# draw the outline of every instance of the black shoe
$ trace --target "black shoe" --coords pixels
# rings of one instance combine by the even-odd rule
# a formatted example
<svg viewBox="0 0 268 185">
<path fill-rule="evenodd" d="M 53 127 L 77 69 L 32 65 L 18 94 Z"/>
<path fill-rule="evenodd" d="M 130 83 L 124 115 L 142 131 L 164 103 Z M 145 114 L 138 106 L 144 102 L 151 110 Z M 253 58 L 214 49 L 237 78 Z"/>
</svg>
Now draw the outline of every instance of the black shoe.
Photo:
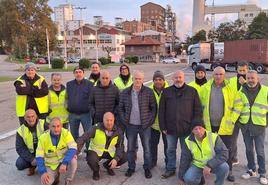
<svg viewBox="0 0 268 185">
<path fill-rule="evenodd" d="M 148 178 L 152 178 L 152 175 L 149 169 L 145 169 L 145 177 Z"/>
<path fill-rule="evenodd" d="M 100 176 L 99 171 L 93 171 L 93 180 L 97 180 L 96 181 L 100 179 Z"/>
<path fill-rule="evenodd" d="M 151 169 L 155 167 L 156 167 L 157 163 L 152 163 L 151 168 Z"/>
<path fill-rule="evenodd" d="M 103 163 L 103 167 L 105 168 L 110 176 L 114 176 L 115 174 L 115 173 L 110 167 L 108 164 L 109 163 L 104 162 L 106 163 Z"/>
<path fill-rule="evenodd" d="M 166 179 L 174 175 L 175 175 L 175 171 L 165 171 L 165 173 L 161 175 L 161 177 L 162 179 Z"/>
<path fill-rule="evenodd" d="M 233 182 L 235 181 L 235 177 L 231 174 L 229 174 L 227 178 L 228 181 Z"/>
<path fill-rule="evenodd" d="M 125 172 L 125 176 L 129 177 L 133 176 L 132 175 L 135 171 L 136 170 L 128 169 L 126 173 Z"/>
<path fill-rule="evenodd" d="M 59 183 L 60 176 L 59 173 L 52 184 L 53 185 L 58 185 Z"/>
<path fill-rule="evenodd" d="M 201 180 L 199 184 L 200 185 L 205 185 L 206 183 L 205 184 L 205 179 L 203 175 L 201 178 Z"/>
</svg>

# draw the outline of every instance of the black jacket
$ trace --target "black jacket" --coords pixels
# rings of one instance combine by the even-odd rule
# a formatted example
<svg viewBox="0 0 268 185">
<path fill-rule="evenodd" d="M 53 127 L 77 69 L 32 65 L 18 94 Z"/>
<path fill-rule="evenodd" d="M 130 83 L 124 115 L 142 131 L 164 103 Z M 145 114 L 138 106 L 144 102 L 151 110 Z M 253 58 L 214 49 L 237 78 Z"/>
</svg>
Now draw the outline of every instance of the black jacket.
<svg viewBox="0 0 268 185">
<path fill-rule="evenodd" d="M 191 132 L 191 126 L 192 122 L 198 121 L 202 121 L 202 109 L 199 97 L 197 92 L 194 88 L 185 84 L 180 88 L 178 88 L 173 85 L 163 90 L 163 92 L 160 100 L 159 111 L 159 124 L 161 131 L 166 130 L 168 134 L 180 136 L 188 136 Z"/>
<path fill-rule="evenodd" d="M 82 83 L 79 83 L 75 80 L 74 80 L 67 82 L 66 87 L 67 109 L 70 113 L 81 114 L 88 113 L 90 112 L 89 107 L 89 101 L 91 90 L 92 92 L 93 85 L 91 82 L 86 79 L 84 79 L 80 82 Z"/>
<path fill-rule="evenodd" d="M 116 145 L 115 144 L 116 149 L 114 158 L 117 162 L 123 157 L 124 149 L 124 136 L 123 132 L 119 126 L 114 125 L 113 129 L 113 133 L 109 140 L 107 136 L 106 135 L 107 140 L 105 146 L 106 150 L 109 146 L 111 141 L 114 137 L 118 136 L 118 139 Z M 83 148 L 84 143 L 90 141 L 90 139 L 95 137 L 96 129 L 99 129 L 105 132 L 105 128 L 103 123 L 99 123 L 99 124 L 93 126 L 89 131 L 84 133 L 81 137 L 78 138 L 77 143 L 77 154 L 79 154 L 80 153 L 82 148 Z"/>
<path fill-rule="evenodd" d="M 153 91 L 149 88 L 143 85 L 139 93 L 138 97 L 140 113 L 140 117 L 142 126 L 145 128 L 149 127 L 154 123 L 157 111 L 157 106 L 155 97 Z M 118 110 L 121 124 L 125 126 L 129 124 L 131 111 L 132 105 L 131 90 L 132 92 L 132 84 L 131 86 L 125 89 L 120 95 L 119 108 Z"/>
<path fill-rule="evenodd" d="M 103 115 L 107 112 L 111 112 L 115 114 L 116 115 L 119 102 L 119 91 L 117 87 L 116 87 L 110 82 L 109 86 L 105 87 L 101 86 L 100 82 L 98 82 L 96 86 L 93 87 L 89 103 L 89 107 L 91 111 L 91 116 L 93 117 L 94 123 L 102 122 L 103 120 Z"/>
</svg>

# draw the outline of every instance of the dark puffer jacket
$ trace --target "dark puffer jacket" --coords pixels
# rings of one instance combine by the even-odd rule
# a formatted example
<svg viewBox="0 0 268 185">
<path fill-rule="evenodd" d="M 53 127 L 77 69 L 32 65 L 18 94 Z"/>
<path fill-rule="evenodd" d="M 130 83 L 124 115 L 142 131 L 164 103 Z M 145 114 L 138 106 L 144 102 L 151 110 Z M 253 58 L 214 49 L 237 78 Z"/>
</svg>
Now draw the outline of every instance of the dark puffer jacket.
<svg viewBox="0 0 268 185">
<path fill-rule="evenodd" d="M 154 123 L 157 111 L 156 99 L 155 98 L 153 91 L 149 88 L 145 86 L 142 86 L 138 96 L 138 100 L 140 112 L 140 116 L 142 127 L 146 128 L 150 126 Z M 129 124 L 131 111 L 132 107 L 132 100 L 131 96 L 132 86 L 131 86 L 127 88 L 120 94 L 119 109 L 119 115 L 121 124 L 125 126 Z"/>
<path fill-rule="evenodd" d="M 95 87 L 93 87 L 92 92 L 90 98 L 89 105 L 91 112 L 92 117 L 94 121 L 94 123 L 102 122 L 104 113 L 109 112 L 111 112 L 115 114 L 116 117 L 119 101 L 119 91 L 117 87 L 115 86 L 110 82 L 109 86 L 103 87 L 99 81 Z"/>
<path fill-rule="evenodd" d="M 199 97 L 197 92 L 194 88 L 185 84 L 180 88 L 178 88 L 173 85 L 165 89 L 162 94 L 160 101 L 159 110 L 159 125 L 162 132 L 166 130 L 168 134 L 172 135 L 183 136 L 188 136 L 191 132 L 191 124 L 194 122 L 202 122 L 202 109 Z"/>
</svg>

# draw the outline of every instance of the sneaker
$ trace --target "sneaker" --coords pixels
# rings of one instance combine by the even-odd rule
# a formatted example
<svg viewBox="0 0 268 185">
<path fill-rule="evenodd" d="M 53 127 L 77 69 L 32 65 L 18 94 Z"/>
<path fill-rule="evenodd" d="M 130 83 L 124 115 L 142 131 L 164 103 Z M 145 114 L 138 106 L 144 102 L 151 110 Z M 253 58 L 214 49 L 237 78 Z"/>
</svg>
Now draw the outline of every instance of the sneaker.
<svg viewBox="0 0 268 185">
<path fill-rule="evenodd" d="M 234 182 L 235 180 L 235 179 L 234 175 L 230 174 L 227 176 L 227 180 L 231 182 Z"/>
<path fill-rule="evenodd" d="M 99 181 L 100 177 L 99 171 L 93 171 L 93 180 L 97 181 L 98 179 Z"/>
<path fill-rule="evenodd" d="M 125 176 L 130 177 L 132 176 L 135 171 L 136 170 L 128 169 L 126 173 L 125 172 Z"/>
<path fill-rule="evenodd" d="M 147 179 L 152 178 L 152 175 L 149 169 L 145 169 L 145 176 Z"/>
<path fill-rule="evenodd" d="M 260 175 L 260 183 L 263 185 L 267 185 L 268 184 L 268 180 L 267 179 L 264 175 Z"/>
<path fill-rule="evenodd" d="M 243 179 L 248 179 L 252 177 L 256 177 L 257 175 L 258 174 L 254 171 L 250 169 L 251 170 L 249 170 L 241 176 Z"/>
<path fill-rule="evenodd" d="M 174 175 L 175 175 L 175 171 L 165 171 L 165 173 L 161 175 L 161 177 L 162 179 L 166 179 Z"/>
</svg>

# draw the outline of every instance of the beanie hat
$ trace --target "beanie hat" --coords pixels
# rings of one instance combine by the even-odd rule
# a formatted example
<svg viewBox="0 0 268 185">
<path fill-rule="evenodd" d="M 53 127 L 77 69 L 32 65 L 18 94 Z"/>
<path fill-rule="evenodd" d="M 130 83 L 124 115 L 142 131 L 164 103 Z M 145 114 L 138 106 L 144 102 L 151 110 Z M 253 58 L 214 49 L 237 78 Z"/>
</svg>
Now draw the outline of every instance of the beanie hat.
<svg viewBox="0 0 268 185">
<path fill-rule="evenodd" d="M 204 71 L 202 72 L 206 73 L 206 70 L 204 66 L 202 65 L 198 65 L 195 70 L 195 74 L 196 73 L 199 71 Z"/>
<path fill-rule="evenodd" d="M 25 69 L 26 70 L 27 70 L 31 68 L 35 69 L 36 70 L 37 70 L 37 66 L 33 63 L 32 62 L 28 62 L 27 64 L 26 62 Z"/>
<path fill-rule="evenodd" d="M 164 80 L 165 80 L 165 78 L 163 72 L 159 70 L 158 70 L 154 72 L 153 79 L 154 81 L 156 78 L 160 78 Z"/>
<path fill-rule="evenodd" d="M 205 126 L 203 120 L 204 119 L 197 119 L 193 120 L 191 125 L 192 129 L 193 130 L 196 126 L 200 126 L 204 128 L 205 128 Z"/>
<path fill-rule="evenodd" d="M 126 67 L 127 68 L 130 73 L 130 71 L 129 66 L 126 64 L 122 64 L 120 67 L 120 73 L 123 67 Z"/>
</svg>

